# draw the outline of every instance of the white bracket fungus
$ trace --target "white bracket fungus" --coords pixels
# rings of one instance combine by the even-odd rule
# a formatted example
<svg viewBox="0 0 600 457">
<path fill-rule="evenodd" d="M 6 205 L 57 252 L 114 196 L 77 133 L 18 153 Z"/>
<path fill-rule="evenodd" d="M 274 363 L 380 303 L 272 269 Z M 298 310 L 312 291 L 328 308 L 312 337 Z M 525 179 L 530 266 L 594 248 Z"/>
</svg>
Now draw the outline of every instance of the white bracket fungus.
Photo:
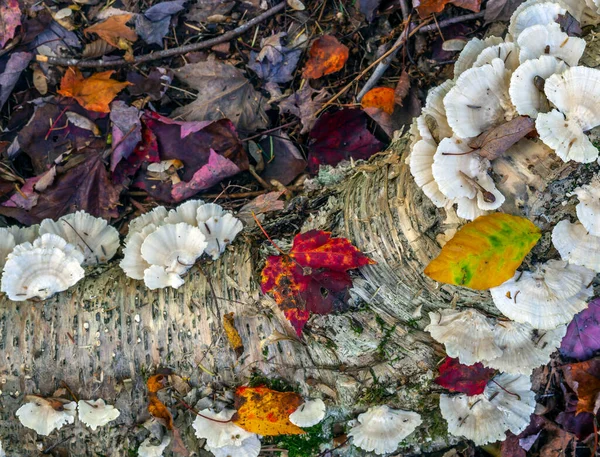
<svg viewBox="0 0 600 457">
<path fill-rule="evenodd" d="M 555 1 L 551 1 L 529 0 L 518 7 L 514 12 L 511 18 L 508 31 L 514 40 L 518 42 L 519 35 L 528 28 L 537 25 L 545 25 L 555 22 L 559 15 L 564 15 L 568 10 Z"/>
<path fill-rule="evenodd" d="M 488 48 L 499 44 L 503 42 L 502 38 L 494 36 L 492 36 L 482 40 L 477 38 L 471 39 L 464 47 L 454 65 L 454 75 L 456 79 L 467 70 L 471 68 L 481 53 Z"/>
<path fill-rule="evenodd" d="M 0 272 L 1 272 L 6 262 L 8 256 L 13 250 L 16 244 L 15 241 L 14 236 L 9 232 L 7 228 L 0 228 Z"/>
<path fill-rule="evenodd" d="M 103 426 L 118 418 L 121 412 L 113 406 L 105 404 L 104 400 L 100 399 L 94 400 L 80 400 L 78 403 L 79 418 L 84 424 L 88 426 L 94 431 L 100 426 Z"/>
<path fill-rule="evenodd" d="M 475 396 L 468 396 L 464 394 L 455 395 L 441 394 L 440 399 L 440 407 L 442 415 L 447 422 L 449 433 L 456 436 L 462 436 L 473 441 L 476 445 L 480 445 L 505 439 L 507 430 L 517 435 L 525 429 L 530 421 L 530 417 L 535 408 L 535 394 L 531 390 L 531 383 L 528 376 L 520 375 L 503 374 L 493 378 L 487 385 L 483 393 Z"/>
<path fill-rule="evenodd" d="M 576 206 L 576 211 L 579 222 L 582 224 L 589 234 L 595 237 L 600 237 L 600 177 L 597 176 L 587 185 L 575 189 L 573 193 L 577 195 L 579 202 Z"/>
<path fill-rule="evenodd" d="M 206 445 L 212 448 L 222 448 L 226 446 L 240 447 L 246 439 L 256 435 L 243 429 L 232 422 L 229 422 L 237 410 L 225 409 L 218 413 L 215 412 L 210 409 L 205 409 L 200 411 L 192 425 L 194 429 L 197 438 L 206 440 Z"/>
<path fill-rule="evenodd" d="M 322 399 L 307 400 L 295 410 L 289 417 L 291 423 L 300 427 L 311 427 L 322 421 L 325 416 L 326 410 L 325 404 Z"/>
<path fill-rule="evenodd" d="M 385 405 L 382 405 L 369 408 L 366 412 L 359 415 L 358 420 L 359 424 L 353 427 L 348 433 L 348 437 L 352 437 L 354 445 L 364 450 L 380 455 L 395 451 L 402 440 L 411 434 L 422 423 L 421 416 L 414 412 L 391 409 Z"/>
<path fill-rule="evenodd" d="M 26 402 L 16 411 L 16 415 L 21 423 L 26 427 L 34 430 L 37 434 L 47 436 L 53 431 L 61 428 L 65 425 L 74 423 L 77 405 L 75 402 L 70 402 L 66 400 L 54 398 L 48 399 L 32 395 L 24 397 Z"/>
<path fill-rule="evenodd" d="M 490 289 L 494 303 L 505 316 L 517 322 L 530 324 L 534 329 L 553 329 L 560 325 L 569 323 L 573 316 L 587 307 L 587 300 L 594 293 L 590 283 L 596 274 L 587 268 L 555 260 L 551 260 L 546 263 L 537 266 L 533 272 L 526 271 L 518 272 L 509 280 L 497 287 Z"/>
<path fill-rule="evenodd" d="M 570 67 L 576 66 L 583 54 L 586 46 L 585 40 L 575 37 L 571 37 L 566 33 L 562 31 L 559 23 L 548 23 L 550 24 L 535 25 L 524 30 L 519 36 L 517 41 L 519 46 L 520 52 L 519 58 L 521 63 L 544 56 L 552 56 L 564 62 Z"/>
<path fill-rule="evenodd" d="M 212 453 L 216 457 L 258 457 L 261 449 L 261 443 L 257 435 L 253 435 L 243 440 L 239 446 L 225 446 L 217 448 L 205 444 L 205 449 Z"/>
<path fill-rule="evenodd" d="M 552 235 L 552 241 L 554 246 L 560 254 L 562 259 L 576 265 L 584 266 L 600 274 L 600 238 L 589 234 L 585 227 L 580 223 L 571 223 L 567 220 L 562 220 L 553 228 Z"/>
</svg>

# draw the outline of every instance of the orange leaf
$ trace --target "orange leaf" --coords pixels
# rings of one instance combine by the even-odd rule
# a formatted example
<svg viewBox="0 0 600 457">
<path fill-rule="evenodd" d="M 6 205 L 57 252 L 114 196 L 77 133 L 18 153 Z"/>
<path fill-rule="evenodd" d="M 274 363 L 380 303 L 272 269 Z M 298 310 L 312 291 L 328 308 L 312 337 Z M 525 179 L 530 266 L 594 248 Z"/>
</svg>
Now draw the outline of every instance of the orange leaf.
<svg viewBox="0 0 600 457">
<path fill-rule="evenodd" d="M 118 39 L 124 39 L 130 42 L 135 42 L 137 39 L 137 35 L 133 30 L 126 26 L 126 23 L 132 18 L 132 14 L 124 14 L 110 17 L 104 21 L 93 25 L 85 29 L 84 32 L 87 35 L 92 33 L 96 33 L 101 38 L 111 45 L 118 48 L 122 48 L 122 43 Z"/>
<path fill-rule="evenodd" d="M 305 434 L 304 430 L 290 422 L 289 417 L 303 402 L 302 397 L 294 392 L 278 392 L 265 387 L 246 387 L 242 386 L 237 389 L 235 397 L 235 405 L 237 412 L 232 421 L 240 427 L 249 432 L 265 436 L 271 436 L 287 434 Z"/>
<path fill-rule="evenodd" d="M 476 12 L 480 12 L 481 0 L 421 0 L 416 2 L 415 6 L 421 18 L 423 18 L 432 14 L 441 12 L 447 4 L 451 3 L 458 7 L 464 8 Z"/>
<path fill-rule="evenodd" d="M 349 51 L 347 47 L 339 42 L 336 38 L 330 35 L 326 35 L 313 42 L 309 52 L 309 58 L 303 72 L 303 78 L 308 79 L 317 79 L 323 76 L 339 71 L 344 67 L 349 55 Z"/>
<path fill-rule="evenodd" d="M 361 100 L 361 108 L 367 108 L 372 107 L 381 109 L 389 114 L 393 114 L 395 103 L 395 91 L 393 88 L 383 87 L 376 87 L 367 92 Z"/>
<path fill-rule="evenodd" d="M 153 417 L 163 420 L 168 431 L 173 429 L 173 421 L 172 416 L 170 412 L 167 408 L 158 398 L 156 394 L 149 393 L 149 400 L 148 411 Z"/>
<path fill-rule="evenodd" d="M 587 361 L 563 366 L 563 371 L 567 384 L 575 391 L 578 399 L 576 409 L 576 414 L 584 412 L 596 414 L 600 407 L 600 359 L 596 358 Z"/>
<path fill-rule="evenodd" d="M 244 350 L 243 343 L 238 331 L 235 327 L 234 320 L 234 313 L 232 312 L 224 315 L 223 325 L 225 332 L 227 338 L 232 348 L 235 352 L 238 358 L 243 354 Z"/>
<path fill-rule="evenodd" d="M 132 84 L 128 82 L 120 82 L 109 78 L 115 71 L 107 71 L 95 74 L 88 78 L 84 78 L 79 69 L 70 66 L 61 80 L 61 87 L 58 93 L 64 96 L 75 98 L 79 104 L 87 110 L 105 113 L 110 113 L 109 104 L 121 90 Z"/>
<path fill-rule="evenodd" d="M 167 377 L 161 374 L 157 375 L 150 376 L 147 382 L 147 388 L 150 393 L 156 393 L 164 388 L 167 382 Z"/>
</svg>

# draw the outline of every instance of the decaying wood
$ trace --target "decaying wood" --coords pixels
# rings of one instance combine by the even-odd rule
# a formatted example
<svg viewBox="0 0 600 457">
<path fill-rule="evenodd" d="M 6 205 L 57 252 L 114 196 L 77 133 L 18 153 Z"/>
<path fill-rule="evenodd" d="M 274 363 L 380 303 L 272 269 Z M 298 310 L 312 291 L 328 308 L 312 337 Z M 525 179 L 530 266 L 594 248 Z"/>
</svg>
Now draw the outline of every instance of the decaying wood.
<svg viewBox="0 0 600 457">
<path fill-rule="evenodd" d="M 363 268 L 356 278 L 353 293 L 355 309 L 342 315 L 317 316 L 310 320 L 304 342 L 285 337 L 291 330 L 270 298 L 260 296 L 258 281 L 265 244 L 257 231 L 243 234 L 220 260 L 202 266 L 206 276 L 195 267 L 187 276 L 185 285 L 177 290 L 149 291 L 141 282 L 126 278 L 115 261 L 103 271 L 91 272 L 75 287 L 43 303 L 0 301 L 0 377 L 1 387 L 0 436 L 9 456 L 39 455 L 39 451 L 57 444 L 74 456 L 95 455 L 128 456 L 148 433 L 135 426 L 147 419 L 145 379 L 161 365 L 189 378 L 193 386 L 219 385 L 232 387 L 248 381 L 253 370 L 296 384 L 304 395 L 322 395 L 348 415 L 375 385 L 389 389 L 388 404 L 423 412 L 425 423 L 412 442 L 435 449 L 445 445 L 445 437 L 432 412 L 437 400 L 430 382 L 443 352 L 422 330 L 428 322 L 426 311 L 449 306 L 475 306 L 493 313 L 488 292 L 479 292 L 435 283 L 422 274 L 423 269 L 460 225 L 453 211 L 436 209 L 415 185 L 405 163 L 408 147 L 406 138 L 400 138 L 383 154 L 364 165 L 345 170 L 344 180 L 294 201 L 295 209 L 283 214 L 279 221 L 266 223 L 267 228 L 287 225 L 290 236 L 302 226 L 334 230 L 335 235 L 347 237 L 379 263 Z M 103 398 L 121 411 L 120 418 L 94 433 L 77 423 L 47 437 L 39 437 L 19 424 L 14 415 L 25 394 L 51 395 L 64 382 L 81 398 Z M 501 168 L 516 195 L 511 196 L 515 211 L 523 211 L 545 229 L 570 209 L 553 200 L 539 198 L 543 190 L 566 194 L 562 179 L 569 169 L 554 156 L 532 158 L 524 154 L 505 160 Z M 226 340 L 221 320 L 228 312 L 235 312 L 235 322 L 246 352 L 238 359 Z M 197 452 L 201 445 L 192 434 L 192 413 L 183 407 L 172 408 L 189 449 Z M 541 258 L 549 255 L 549 243 L 542 243 L 536 254 Z M 198 399 L 197 389 L 185 399 L 192 406 Z M 336 181 L 325 173 L 321 178 Z"/>
</svg>

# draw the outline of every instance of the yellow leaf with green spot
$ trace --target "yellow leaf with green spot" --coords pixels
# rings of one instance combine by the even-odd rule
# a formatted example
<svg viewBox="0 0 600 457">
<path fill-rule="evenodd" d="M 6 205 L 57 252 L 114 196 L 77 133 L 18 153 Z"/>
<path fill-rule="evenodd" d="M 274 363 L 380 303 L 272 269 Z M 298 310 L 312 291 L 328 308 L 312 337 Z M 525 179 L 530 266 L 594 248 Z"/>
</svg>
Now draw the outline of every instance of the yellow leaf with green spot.
<svg viewBox="0 0 600 457">
<path fill-rule="evenodd" d="M 468 287 L 472 289 L 483 290 L 498 286 L 512 277 L 526 256 L 541 237 L 540 229 L 526 218 L 500 213 L 495 213 L 490 215 L 480 217 L 462 227 L 456 234 L 443 248 L 438 257 L 431 261 L 425 269 L 424 273 L 431 278 L 440 282 Z"/>
</svg>

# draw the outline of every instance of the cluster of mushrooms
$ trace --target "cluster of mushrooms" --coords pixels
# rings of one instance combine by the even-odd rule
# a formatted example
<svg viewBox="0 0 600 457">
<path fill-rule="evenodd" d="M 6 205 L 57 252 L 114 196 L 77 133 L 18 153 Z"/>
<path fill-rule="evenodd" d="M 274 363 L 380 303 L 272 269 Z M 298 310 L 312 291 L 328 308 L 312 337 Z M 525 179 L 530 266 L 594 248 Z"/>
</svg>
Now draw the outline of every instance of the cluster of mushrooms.
<svg viewBox="0 0 600 457">
<path fill-rule="evenodd" d="M 3 273 L 0 288 L 11 300 L 18 301 L 33 299 L 44 300 L 74 285 L 85 276 L 84 268 L 108 262 L 116 253 L 120 245 L 119 232 L 103 219 L 95 217 L 82 211 L 63 216 L 56 221 L 45 219 L 41 224 L 25 228 L 15 226 L 0 228 L 0 269 Z M 124 251 L 124 257 L 120 265 L 128 277 L 145 281 L 147 288 L 154 289 L 169 287 L 178 288 L 185 282 L 182 277 L 204 253 L 216 260 L 244 227 L 242 222 L 218 205 L 197 200 L 191 200 L 170 211 L 161 206 L 131 221 Z"/>
<path fill-rule="evenodd" d="M 458 217 L 470 220 L 501 207 L 505 199 L 488 172 L 495 155 L 482 147 L 495 129 L 502 128 L 508 136 L 520 129 L 526 133 L 537 129 L 539 140 L 516 135 L 514 144 L 505 151 L 506 156 L 534 150 L 537 156 L 555 153 L 564 161 L 587 163 L 597 160 L 599 152 L 586 133 L 600 124 L 600 70 L 577 66 L 587 44 L 584 40 L 564 33 L 557 21 L 561 15 L 570 14 L 583 25 L 600 23 L 600 2 L 588 0 L 527 0 L 512 15 L 506 38 L 473 39 L 466 44 L 455 65 L 455 77 L 429 92 L 422 115 L 414 123 L 409 167 L 416 183 L 438 208 L 455 206 Z M 553 229 L 552 241 L 563 260 L 551 260 L 534 266 L 532 271 L 518 271 L 510 280 L 490 290 L 494 303 L 505 318 L 494 318 L 473 310 L 447 309 L 429 313 L 430 323 L 426 328 L 434 339 L 444 344 L 448 355 L 468 366 L 478 362 L 502 372 L 490 381 L 482 394 L 472 396 L 441 394 L 440 407 L 451 434 L 468 438 L 480 445 L 505 439 L 507 430 L 517 435 L 525 429 L 535 408 L 535 396 L 531 389 L 530 375 L 533 369 L 548 362 L 552 353 L 558 348 L 574 315 L 585 309 L 593 292 L 592 281 L 600 270 L 600 178 L 595 178 L 592 182 L 573 191 L 580 201 L 576 208 L 579 222 L 560 221 Z"/>
</svg>

